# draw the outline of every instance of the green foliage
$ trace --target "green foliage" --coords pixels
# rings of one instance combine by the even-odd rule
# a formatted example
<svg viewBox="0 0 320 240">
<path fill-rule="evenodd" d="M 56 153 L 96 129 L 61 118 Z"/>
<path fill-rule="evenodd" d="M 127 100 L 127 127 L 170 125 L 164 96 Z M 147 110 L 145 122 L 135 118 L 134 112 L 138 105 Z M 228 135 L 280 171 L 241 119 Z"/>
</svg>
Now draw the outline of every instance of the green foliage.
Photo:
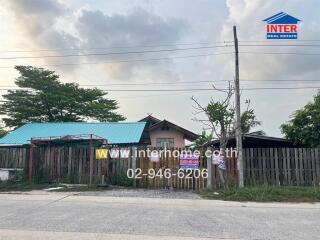
<svg viewBox="0 0 320 240">
<path fill-rule="evenodd" d="M 61 83 L 58 76 L 54 71 L 28 66 L 16 66 L 15 68 L 19 71 L 20 75 L 15 82 L 18 87 L 23 88 L 20 90 L 10 90 L 7 94 L 3 95 L 5 102 L 0 105 L 0 113 L 7 116 L 3 120 L 7 127 L 17 127 L 29 122 L 59 122 L 84 121 L 89 119 L 93 119 L 101 121 L 120 121 L 126 118 L 114 111 L 118 109 L 118 103 L 114 100 L 110 100 L 105 97 L 107 93 L 96 88 L 90 89 L 80 88 L 78 84 L 72 83 Z"/>
<path fill-rule="evenodd" d="M 7 133 L 7 131 L 2 128 L 0 128 L 0 138 L 6 135 Z"/>
<path fill-rule="evenodd" d="M 123 167 L 119 169 L 113 174 L 109 175 L 106 180 L 107 184 L 116 185 L 118 186 L 129 187 L 133 186 L 133 180 L 132 178 L 128 178 L 127 173 L 127 169 Z M 110 161 L 109 164 L 109 170 L 111 170 L 114 166 L 112 161 Z M 101 184 L 101 181 L 100 182 Z"/>
<path fill-rule="evenodd" d="M 252 128 L 261 125 L 261 122 L 257 120 L 253 109 L 247 109 L 246 111 L 241 114 L 241 123 L 242 133 L 249 133 L 251 129 Z M 259 133 L 262 133 L 260 130 Z"/>
<path fill-rule="evenodd" d="M 195 118 L 195 120 L 202 123 L 210 130 L 214 133 L 217 139 L 219 139 L 220 145 L 220 149 L 222 149 L 222 153 L 223 155 L 230 137 L 235 136 L 236 130 L 235 121 L 236 123 L 236 115 L 235 108 L 231 102 L 231 98 L 234 93 L 230 84 L 228 91 L 220 90 L 228 95 L 226 97 L 224 100 L 216 101 L 212 99 L 207 106 L 202 106 L 195 98 L 191 98 L 197 105 L 193 107 L 198 111 L 194 114 L 204 113 L 207 119 L 200 119 Z M 246 100 L 247 108 L 241 115 L 241 127 L 244 133 L 249 133 L 250 129 L 261 124 L 261 122 L 257 121 L 255 114 L 253 109 L 249 108 L 250 100 Z"/>
<path fill-rule="evenodd" d="M 39 168 L 38 168 L 33 177 L 32 180 L 34 184 L 41 184 L 50 183 L 52 182 L 51 175 L 49 169 Z"/>
<path fill-rule="evenodd" d="M 71 184 L 75 182 L 72 180 L 74 180 L 74 176 L 69 175 L 65 175 L 62 180 L 62 183 Z"/>
<path fill-rule="evenodd" d="M 199 192 L 200 196 L 209 199 L 217 199 L 229 201 L 244 201 L 267 202 L 320 202 L 320 187 L 298 187 L 294 186 L 286 187 L 270 187 L 258 186 L 256 187 L 237 188 L 233 187 L 227 192 L 221 190 L 217 190 L 215 194 L 212 190 L 204 190 Z"/>
<path fill-rule="evenodd" d="M 208 117 L 211 122 L 217 125 L 223 126 L 224 125 L 226 126 L 231 124 L 233 122 L 234 118 L 235 111 L 234 108 L 229 107 L 229 105 L 222 102 L 216 102 L 212 100 L 211 100 L 207 106 L 206 109 L 208 113 Z"/>
<path fill-rule="evenodd" d="M 2 121 L 1 120 L 0 127 L 0 138 L 4 136 L 8 133 L 8 131 L 4 129 L 4 125 Z"/>
<path fill-rule="evenodd" d="M 320 147 L 320 92 L 314 98 L 314 102 L 306 104 L 302 109 L 297 110 L 293 115 L 290 121 L 286 123 L 281 125 L 282 134 L 283 132 L 286 138 L 292 141 L 297 144 L 302 144 L 309 147 Z"/>
<path fill-rule="evenodd" d="M 114 185 L 126 187 L 132 187 L 133 185 L 133 179 L 129 178 L 128 177 L 126 173 L 122 171 L 121 172 L 111 177 L 110 181 L 112 185 Z"/>
<path fill-rule="evenodd" d="M 204 145 L 211 142 L 213 138 L 212 134 L 208 134 L 208 136 L 204 130 L 201 135 L 197 138 L 191 146 L 196 148 L 200 148 Z"/>
<path fill-rule="evenodd" d="M 43 184 L 29 184 L 28 182 L 24 181 L 18 181 L 20 182 L 12 181 L 2 181 L 0 184 L 0 192 L 5 192 L 26 191 L 39 190 L 44 189 L 50 187 L 54 187 L 57 185 Z"/>
<path fill-rule="evenodd" d="M 202 107 L 195 99 L 193 99 L 197 104 L 202 111 L 207 115 L 208 121 L 202 121 L 208 126 L 213 129 L 213 131 L 219 139 L 226 137 L 227 138 L 235 134 L 235 130 L 236 130 L 234 125 L 235 121 L 235 109 L 230 103 L 231 94 L 230 93 L 225 101 L 213 101 L 212 99 L 206 107 Z M 247 107 L 245 111 L 241 115 L 241 127 L 243 133 L 249 133 L 251 129 L 257 126 L 261 125 L 261 122 L 257 120 L 254 110 L 250 106 L 250 100 L 246 100 Z M 264 133 L 263 131 L 259 131 L 256 133 L 263 135 Z"/>
</svg>

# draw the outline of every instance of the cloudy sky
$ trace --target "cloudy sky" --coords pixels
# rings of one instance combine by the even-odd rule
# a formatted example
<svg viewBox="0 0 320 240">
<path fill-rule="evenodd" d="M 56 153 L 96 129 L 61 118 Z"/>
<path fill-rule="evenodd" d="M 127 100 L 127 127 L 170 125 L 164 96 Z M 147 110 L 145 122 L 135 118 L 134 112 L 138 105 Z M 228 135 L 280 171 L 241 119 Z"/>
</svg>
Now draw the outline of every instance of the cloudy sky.
<svg viewBox="0 0 320 240">
<path fill-rule="evenodd" d="M 290 114 L 310 101 L 320 86 L 320 82 L 300 82 L 283 80 L 320 80 L 319 55 L 273 54 L 277 53 L 320 53 L 319 47 L 287 46 L 276 47 L 242 46 L 249 45 L 266 44 L 265 25 L 262 20 L 282 11 L 302 20 L 299 26 L 299 40 L 320 40 L 320 2 L 315 0 L 304 1 L 300 0 L 229 0 L 225 1 L 211 0 L 97 0 L 93 1 L 73 0 L 0 0 L 0 7 L 0 67 L 1 85 L 13 85 L 17 73 L 12 66 L 19 64 L 42 66 L 56 71 L 64 82 L 76 82 L 82 85 L 101 85 L 101 89 L 187 89 L 211 88 L 212 83 L 222 88 L 227 85 L 226 80 L 234 79 L 234 60 L 232 42 L 232 26 L 237 25 L 240 56 L 240 75 L 243 101 L 250 99 L 258 118 L 263 123 L 260 128 L 272 136 L 281 136 L 279 125 L 289 119 Z M 211 98 L 219 100 L 224 96 L 217 91 L 195 91 L 189 92 L 109 92 L 108 96 L 118 100 L 120 107 L 119 111 L 126 116 L 129 121 L 136 121 L 151 113 L 156 117 L 169 120 L 196 132 L 200 133 L 202 128 L 200 124 L 191 120 L 194 116 L 190 97 L 193 96 L 205 105 Z M 315 87 L 312 89 L 276 90 L 244 90 L 257 87 Z M 281 42 L 277 41 L 281 44 L 320 44 L 320 42 L 301 41 Z M 44 56 L 77 54 L 86 56 L 52 58 Z M 93 54 L 126 52 L 126 54 L 93 55 Z M 38 58 L 2 59 L 13 57 L 31 57 Z M 162 50 L 181 48 L 185 50 L 169 51 Z M 261 80 L 276 80 L 267 82 Z"/>
</svg>

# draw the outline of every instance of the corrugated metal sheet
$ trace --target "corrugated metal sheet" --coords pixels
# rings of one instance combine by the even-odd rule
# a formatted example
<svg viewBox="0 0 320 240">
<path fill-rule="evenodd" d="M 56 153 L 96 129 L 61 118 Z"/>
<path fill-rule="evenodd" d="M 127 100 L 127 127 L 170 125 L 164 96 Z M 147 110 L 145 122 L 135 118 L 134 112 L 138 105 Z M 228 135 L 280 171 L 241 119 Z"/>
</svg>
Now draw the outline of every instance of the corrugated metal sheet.
<svg viewBox="0 0 320 240">
<path fill-rule="evenodd" d="M 89 134 L 94 134 L 100 137 L 107 139 L 109 144 L 120 144 L 139 143 L 141 136 L 145 126 L 145 122 L 119 122 L 89 123 L 71 122 L 66 123 L 29 123 L 22 126 L 0 139 L 0 145 L 16 145 L 29 144 L 29 140 L 33 137 L 39 137 L 62 136 L 68 135 Z"/>
</svg>

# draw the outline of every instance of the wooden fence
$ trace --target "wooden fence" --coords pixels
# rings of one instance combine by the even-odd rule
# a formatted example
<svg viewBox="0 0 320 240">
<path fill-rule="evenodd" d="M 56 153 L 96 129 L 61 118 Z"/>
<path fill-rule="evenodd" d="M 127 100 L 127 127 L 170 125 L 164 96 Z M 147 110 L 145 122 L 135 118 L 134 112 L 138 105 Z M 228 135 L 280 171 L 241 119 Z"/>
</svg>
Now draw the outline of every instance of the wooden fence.
<svg viewBox="0 0 320 240">
<path fill-rule="evenodd" d="M 307 185 L 320 185 L 320 150 L 307 148 L 248 148 L 244 150 L 244 176 L 246 185 L 298 186 Z M 100 183 L 103 175 L 110 184 L 118 184 L 127 186 L 132 185 L 133 179 L 127 179 L 127 169 L 135 167 L 141 169 L 141 178 L 136 180 L 136 186 L 144 188 L 167 188 L 189 190 L 194 190 L 206 188 L 207 184 L 207 179 L 201 175 L 199 178 L 185 174 L 183 178 L 178 178 L 179 164 L 179 157 L 170 156 L 162 156 L 158 162 L 152 162 L 149 158 L 142 156 L 138 156 L 135 162 L 134 157 L 103 160 L 93 160 L 93 183 Z M 33 171 L 34 181 L 66 182 L 73 183 L 89 183 L 89 158 L 90 150 L 86 147 L 37 147 L 34 151 Z M 24 168 L 28 174 L 29 149 L 23 148 L 0 148 L 0 168 Z M 238 177 L 236 158 L 228 159 L 228 170 L 230 182 L 236 184 Z M 167 178 L 159 176 L 152 178 L 148 176 L 149 169 L 154 169 L 155 173 L 161 170 L 170 169 L 171 177 Z M 211 165 L 212 177 L 211 182 L 213 187 L 220 187 L 216 166 Z M 200 157 L 200 171 L 207 168 L 207 162 L 205 157 Z"/>
<path fill-rule="evenodd" d="M 295 186 L 310 185 L 320 185 L 320 149 L 300 148 L 248 148 L 244 150 L 244 176 L 246 184 L 263 185 L 284 186 L 297 185 Z"/>
<path fill-rule="evenodd" d="M 90 147 L 50 147 L 37 147 L 34 152 L 33 171 L 33 175 L 36 181 L 64 182 L 71 183 L 88 184 L 90 181 Z M 119 158 L 115 159 L 103 160 L 96 160 L 94 157 L 93 164 L 93 174 L 92 183 L 99 184 L 102 182 L 102 178 L 105 177 L 108 182 L 116 184 L 121 180 L 123 184 L 130 184 L 129 182 L 125 183 L 126 177 L 125 179 L 126 170 L 131 167 L 132 162 L 130 158 Z M 93 149 L 93 155 L 95 152 Z"/>
<path fill-rule="evenodd" d="M 205 158 L 201 156 L 199 160 L 199 169 L 197 172 L 184 170 L 179 170 L 179 157 L 173 154 L 170 156 L 166 155 L 162 155 L 158 161 L 152 162 L 149 158 L 143 157 L 137 157 L 137 168 L 141 169 L 141 179 L 138 179 L 137 186 L 144 188 L 163 189 L 192 190 L 196 190 L 203 189 L 207 187 L 207 180 L 206 175 L 207 167 L 207 163 Z M 154 174 L 149 174 L 150 169 L 156 173 L 161 173 L 157 176 L 153 177 Z M 166 178 L 165 172 L 166 168 L 169 173 Z"/>
<path fill-rule="evenodd" d="M 26 167 L 28 151 L 26 148 L 0 148 L 0 168 L 24 168 Z"/>
</svg>

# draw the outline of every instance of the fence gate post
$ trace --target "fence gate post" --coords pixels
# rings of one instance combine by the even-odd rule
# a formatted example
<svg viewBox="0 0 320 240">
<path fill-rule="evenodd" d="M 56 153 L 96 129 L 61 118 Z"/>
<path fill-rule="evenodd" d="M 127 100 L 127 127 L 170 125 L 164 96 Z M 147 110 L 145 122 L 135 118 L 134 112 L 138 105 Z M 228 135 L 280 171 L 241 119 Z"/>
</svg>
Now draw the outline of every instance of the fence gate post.
<svg viewBox="0 0 320 240">
<path fill-rule="evenodd" d="M 212 181 L 211 183 L 212 179 L 212 157 L 208 157 L 206 158 L 207 162 L 207 169 L 208 173 L 207 184 L 207 189 L 212 189 Z M 213 150 L 211 149 L 210 149 L 211 151 Z"/>
<path fill-rule="evenodd" d="M 30 185 L 32 182 L 32 174 L 33 168 L 32 170 L 33 164 L 33 153 L 34 145 L 32 141 L 32 139 L 30 143 L 29 156 L 29 167 L 28 171 L 29 170 L 28 178 Z"/>
<path fill-rule="evenodd" d="M 131 147 L 131 158 L 132 162 L 133 176 L 133 187 L 136 187 L 137 185 L 135 175 L 136 171 L 137 151 L 137 147 Z"/>
<path fill-rule="evenodd" d="M 92 134 L 90 134 L 90 141 L 89 146 L 90 144 L 89 150 L 90 154 L 89 159 L 89 184 L 92 185 L 93 179 L 93 166 L 94 150 L 92 138 Z"/>
</svg>

